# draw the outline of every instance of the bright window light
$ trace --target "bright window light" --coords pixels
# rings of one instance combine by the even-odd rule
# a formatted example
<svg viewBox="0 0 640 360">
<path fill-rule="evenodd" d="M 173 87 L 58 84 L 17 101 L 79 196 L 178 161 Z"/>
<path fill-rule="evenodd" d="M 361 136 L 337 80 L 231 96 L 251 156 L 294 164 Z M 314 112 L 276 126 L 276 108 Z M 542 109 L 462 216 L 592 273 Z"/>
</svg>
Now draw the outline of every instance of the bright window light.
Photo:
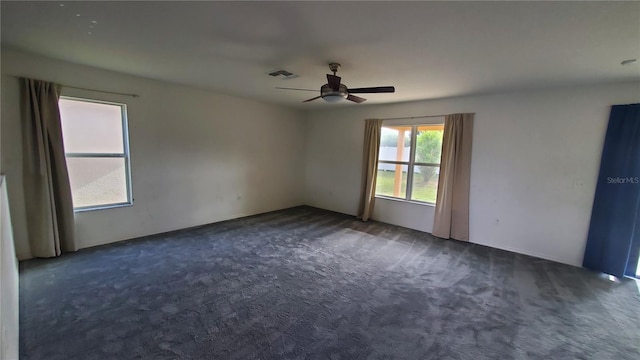
<svg viewBox="0 0 640 360">
<path fill-rule="evenodd" d="M 436 202 L 444 126 L 443 124 L 413 125 L 383 126 L 381 132 L 381 141 L 379 153 L 378 169 L 376 183 L 376 196 L 428 203 L 434 204 Z"/>
<path fill-rule="evenodd" d="M 72 193 L 74 207 L 76 211 L 97 209 L 118 206 L 130 205 L 132 200 L 130 180 L 129 151 L 127 127 L 126 105 L 122 104 L 75 98 L 62 97 L 59 101 L 64 145 Z"/>
</svg>

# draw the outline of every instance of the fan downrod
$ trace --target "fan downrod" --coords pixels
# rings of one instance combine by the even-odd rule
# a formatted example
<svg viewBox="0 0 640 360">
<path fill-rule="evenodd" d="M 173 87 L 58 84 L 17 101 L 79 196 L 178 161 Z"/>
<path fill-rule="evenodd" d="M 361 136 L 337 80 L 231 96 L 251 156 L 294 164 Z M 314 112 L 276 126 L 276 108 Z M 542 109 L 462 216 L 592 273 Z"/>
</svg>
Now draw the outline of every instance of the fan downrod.
<svg viewBox="0 0 640 360">
<path fill-rule="evenodd" d="M 334 77 L 336 73 L 340 68 L 342 66 L 338 63 L 329 63 L 330 72 L 332 70 Z"/>
</svg>

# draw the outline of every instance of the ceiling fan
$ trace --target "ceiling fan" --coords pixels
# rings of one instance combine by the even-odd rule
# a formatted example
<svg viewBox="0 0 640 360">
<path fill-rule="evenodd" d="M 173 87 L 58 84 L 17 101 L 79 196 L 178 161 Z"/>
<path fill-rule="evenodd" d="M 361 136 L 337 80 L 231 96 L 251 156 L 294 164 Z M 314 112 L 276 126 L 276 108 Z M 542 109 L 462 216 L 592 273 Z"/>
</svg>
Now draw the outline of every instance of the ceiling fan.
<svg viewBox="0 0 640 360">
<path fill-rule="evenodd" d="M 336 102 L 345 98 L 356 103 L 361 103 L 367 100 L 364 98 L 353 95 L 353 94 L 372 93 L 394 93 L 395 89 L 394 86 L 371 87 L 350 89 L 342 83 L 341 85 L 341 77 L 337 76 L 336 73 L 340 68 L 340 63 L 330 63 L 329 67 L 333 74 L 327 74 L 327 84 L 322 85 L 320 89 L 320 96 L 315 97 L 302 102 L 309 102 L 321 98 L 328 102 Z M 276 87 L 278 89 L 312 91 L 318 91 L 316 90 L 292 88 Z"/>
</svg>

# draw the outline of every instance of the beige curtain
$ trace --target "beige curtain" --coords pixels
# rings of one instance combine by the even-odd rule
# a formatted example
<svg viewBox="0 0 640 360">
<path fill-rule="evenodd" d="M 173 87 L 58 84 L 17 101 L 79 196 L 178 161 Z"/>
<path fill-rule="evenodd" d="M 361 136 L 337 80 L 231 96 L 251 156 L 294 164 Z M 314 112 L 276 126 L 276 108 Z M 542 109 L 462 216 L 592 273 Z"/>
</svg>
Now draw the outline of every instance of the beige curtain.
<svg viewBox="0 0 640 360">
<path fill-rule="evenodd" d="M 28 234 L 32 255 L 36 257 L 50 257 L 57 256 L 64 252 L 77 250 L 74 238 L 74 216 L 70 186 L 64 151 L 58 102 L 59 94 L 59 85 L 37 80 L 23 79 L 22 115 L 23 131 L 23 172 Z"/>
<path fill-rule="evenodd" d="M 469 241 L 469 204 L 472 139 L 474 113 L 467 114 L 454 114 L 445 116 L 445 127 L 443 137 L 442 155 L 435 211 L 435 219 L 432 234 L 438 237 Z"/>
<path fill-rule="evenodd" d="M 360 201 L 358 213 L 358 217 L 364 221 L 368 220 L 372 213 L 374 205 L 375 195 L 377 164 L 379 155 L 380 139 L 381 134 L 382 120 L 376 119 L 369 119 L 365 121 L 365 131 L 363 153 L 363 160 L 362 173 Z"/>
</svg>

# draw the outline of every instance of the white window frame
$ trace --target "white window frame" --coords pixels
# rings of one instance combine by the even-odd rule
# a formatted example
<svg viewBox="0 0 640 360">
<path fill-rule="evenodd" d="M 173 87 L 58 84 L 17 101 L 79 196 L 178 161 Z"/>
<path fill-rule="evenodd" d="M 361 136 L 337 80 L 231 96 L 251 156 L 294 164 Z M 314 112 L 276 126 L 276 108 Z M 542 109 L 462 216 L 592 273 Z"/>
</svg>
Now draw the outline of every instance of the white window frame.
<svg viewBox="0 0 640 360">
<path fill-rule="evenodd" d="M 125 177 L 127 201 L 119 203 L 115 203 L 78 207 L 74 207 L 74 212 L 80 212 L 129 206 L 133 206 L 133 198 L 131 182 L 131 175 L 129 137 L 128 128 L 127 105 L 123 103 L 85 98 L 68 96 L 60 96 L 60 99 L 85 102 L 118 106 L 121 108 L 122 133 L 123 141 L 123 153 L 69 153 L 65 151 L 65 158 L 123 158 L 125 163 Z"/>
<path fill-rule="evenodd" d="M 410 152 L 409 161 L 382 160 L 378 159 L 378 164 L 376 164 L 376 173 L 378 168 L 379 164 L 407 165 L 407 181 L 405 194 L 405 198 L 378 194 L 374 194 L 375 197 L 390 200 L 413 203 L 423 205 L 435 206 L 435 202 L 426 201 L 411 199 L 413 188 L 414 166 L 436 166 L 440 169 L 441 163 L 430 163 L 416 162 L 415 160 L 417 137 L 417 128 L 421 126 L 438 125 L 444 125 L 444 117 L 438 117 L 434 119 L 436 120 L 428 121 L 412 122 L 412 123 L 392 121 L 384 121 L 382 127 L 404 127 L 411 128 Z"/>
</svg>

